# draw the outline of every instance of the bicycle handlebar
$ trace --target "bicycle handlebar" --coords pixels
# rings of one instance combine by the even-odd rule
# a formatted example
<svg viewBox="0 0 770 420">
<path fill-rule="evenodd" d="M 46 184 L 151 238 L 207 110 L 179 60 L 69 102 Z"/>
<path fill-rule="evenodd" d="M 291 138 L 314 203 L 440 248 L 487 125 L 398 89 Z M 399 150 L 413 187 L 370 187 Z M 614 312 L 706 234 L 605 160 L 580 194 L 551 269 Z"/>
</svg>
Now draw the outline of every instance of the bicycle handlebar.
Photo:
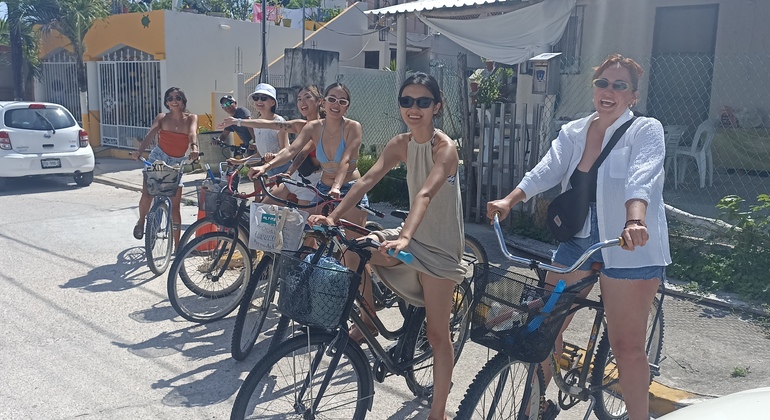
<svg viewBox="0 0 770 420">
<path fill-rule="evenodd" d="M 601 249 L 616 246 L 621 246 L 625 243 L 622 237 L 597 243 L 588 248 L 577 260 L 572 266 L 566 268 L 550 265 L 536 260 L 532 260 L 519 257 L 512 254 L 508 251 L 499 222 L 498 214 L 494 214 L 494 227 L 501 250 L 506 258 L 518 265 L 533 268 L 537 268 L 552 272 L 559 274 L 567 274 L 575 271 L 589 258 L 596 252 Z"/>
<path fill-rule="evenodd" d="M 298 208 L 313 208 L 331 202 L 338 202 L 342 199 L 335 199 L 330 195 L 322 193 L 313 185 L 308 181 L 298 181 L 289 177 L 275 176 L 275 181 L 276 185 L 280 185 L 282 183 L 290 184 L 298 187 L 310 189 L 312 191 L 324 201 L 321 203 L 302 205 L 274 196 L 266 187 L 265 183 L 266 175 L 261 175 L 259 179 L 261 185 L 266 194 L 272 199 L 281 203 Z M 384 218 L 384 213 L 367 206 L 357 203 L 356 207 L 373 216 Z"/>
<path fill-rule="evenodd" d="M 333 226 L 321 224 L 319 225 L 314 225 L 312 229 L 323 233 L 325 236 L 334 236 L 340 239 L 342 243 L 349 247 L 357 249 L 374 248 L 380 248 L 381 243 L 376 240 L 369 237 L 364 238 L 360 241 L 355 239 L 349 241 L 345 236 L 343 228 L 339 226 Z M 388 249 L 388 255 L 392 256 L 407 264 L 411 264 L 414 258 L 412 254 L 404 251 L 400 251 L 396 254 L 393 249 Z"/>
</svg>

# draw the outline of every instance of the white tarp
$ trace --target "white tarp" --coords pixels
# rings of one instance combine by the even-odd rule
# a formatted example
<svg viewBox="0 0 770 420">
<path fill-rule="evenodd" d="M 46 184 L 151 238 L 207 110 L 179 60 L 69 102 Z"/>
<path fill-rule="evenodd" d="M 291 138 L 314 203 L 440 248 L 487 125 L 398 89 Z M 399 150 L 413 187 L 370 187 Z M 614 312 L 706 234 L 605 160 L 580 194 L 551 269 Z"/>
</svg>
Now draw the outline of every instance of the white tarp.
<svg viewBox="0 0 770 420">
<path fill-rule="evenodd" d="M 415 12 L 416 16 L 435 31 L 439 32 L 461 46 L 486 59 L 506 64 L 516 64 L 521 63 L 532 57 L 534 52 L 541 52 L 547 47 L 556 43 L 560 39 L 577 0 L 547 0 L 512 12 L 501 15 L 469 20 L 446 19 L 425 17 L 422 12 Z"/>
</svg>

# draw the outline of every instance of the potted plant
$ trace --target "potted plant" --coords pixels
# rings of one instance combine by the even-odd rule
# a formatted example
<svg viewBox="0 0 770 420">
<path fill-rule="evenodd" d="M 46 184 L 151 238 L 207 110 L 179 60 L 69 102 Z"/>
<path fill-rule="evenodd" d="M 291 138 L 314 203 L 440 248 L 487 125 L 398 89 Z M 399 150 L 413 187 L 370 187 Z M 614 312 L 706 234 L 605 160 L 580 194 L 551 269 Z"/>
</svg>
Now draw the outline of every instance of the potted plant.
<svg viewBox="0 0 770 420">
<path fill-rule="evenodd" d="M 292 19 L 288 18 L 282 18 L 281 21 L 282 22 L 284 27 L 290 27 L 292 22 Z"/>
</svg>

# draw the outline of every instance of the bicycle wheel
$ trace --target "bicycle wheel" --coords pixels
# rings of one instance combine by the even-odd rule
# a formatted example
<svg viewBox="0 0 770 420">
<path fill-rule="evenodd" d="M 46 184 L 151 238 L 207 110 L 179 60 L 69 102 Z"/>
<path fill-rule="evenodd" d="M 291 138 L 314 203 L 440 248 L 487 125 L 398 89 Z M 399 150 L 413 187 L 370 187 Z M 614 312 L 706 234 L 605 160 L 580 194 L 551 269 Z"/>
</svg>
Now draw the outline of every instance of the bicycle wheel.
<svg viewBox="0 0 770 420">
<path fill-rule="evenodd" d="M 213 217 L 207 216 L 197 220 L 193 223 L 182 233 L 179 244 L 177 248 L 177 252 L 180 250 L 194 237 L 202 236 L 202 234 L 214 231 L 222 231 L 225 229 L 220 225 L 216 224 Z"/>
<path fill-rule="evenodd" d="M 466 275 L 467 279 L 473 279 L 473 266 L 488 263 L 488 257 L 485 249 L 479 240 L 472 236 L 466 233 L 465 236 L 465 243 L 463 260 L 470 266 Z"/>
<path fill-rule="evenodd" d="M 190 321 L 203 323 L 221 319 L 234 310 L 241 301 L 245 289 L 244 284 L 248 279 L 252 268 L 251 254 L 244 243 L 238 239 L 234 239 L 229 233 L 219 232 L 212 232 L 194 239 L 180 251 L 171 268 L 168 279 L 168 293 L 170 302 L 179 315 Z"/>
<path fill-rule="evenodd" d="M 413 322 L 405 334 L 405 340 L 403 360 L 410 361 L 417 359 L 422 359 L 409 368 L 406 377 L 408 387 L 417 397 L 430 397 L 433 392 L 433 361 L 432 350 L 427 338 L 427 325 L 424 308 L 420 308 L 413 314 L 419 322 Z M 453 305 L 450 320 L 450 333 L 454 350 L 454 363 L 458 360 L 466 342 L 470 326 L 470 310 L 472 301 L 469 283 L 464 281 L 456 286 L 453 298 Z"/>
<path fill-rule="evenodd" d="M 274 259 L 272 255 L 266 254 L 251 274 L 249 281 L 239 307 L 232 338 L 231 351 L 233 358 L 240 361 L 245 359 L 251 351 L 262 329 L 270 308 L 276 284 L 272 280 Z"/>
<path fill-rule="evenodd" d="M 361 348 L 349 340 L 343 350 L 334 352 L 340 359 L 325 389 L 321 391 L 321 385 L 330 366 L 331 358 L 325 354 L 337 335 L 331 333 L 311 331 L 310 335 L 302 334 L 285 341 L 273 352 L 268 353 L 256 364 L 243 383 L 237 395 L 231 414 L 231 419 L 281 418 L 286 419 L 324 418 L 363 419 L 367 409 L 371 408 L 373 396 L 373 380 L 367 359 Z M 309 412 L 316 405 L 315 412 Z"/>
<path fill-rule="evenodd" d="M 484 365 L 468 388 L 464 397 L 458 409 L 456 419 L 460 420 L 485 419 L 521 419 L 536 420 L 540 418 L 540 403 L 545 391 L 543 373 L 537 364 L 526 363 L 512 358 L 502 353 L 498 353 Z M 534 369 L 530 396 L 526 398 L 526 383 L 530 367 Z"/>
<path fill-rule="evenodd" d="M 172 223 L 170 214 L 169 201 L 161 198 L 155 198 L 153 206 L 146 216 L 145 231 L 145 252 L 149 267 L 154 274 L 159 275 L 164 273 L 168 267 L 171 258 L 173 245 L 173 236 Z"/>
<path fill-rule="evenodd" d="M 599 389 L 593 393 L 596 400 L 594 411 L 599 420 L 613 420 L 628 419 L 627 410 L 619 386 L 617 382 L 605 388 Z M 597 347 L 590 385 L 597 387 L 618 380 L 618 371 L 614 355 L 611 350 L 606 328 Z M 658 365 L 661 357 L 663 341 L 664 320 L 662 308 L 658 312 L 661 302 L 656 296 L 648 318 L 647 334 L 648 358 L 650 364 Z M 649 380 L 652 382 L 652 373 Z"/>
</svg>

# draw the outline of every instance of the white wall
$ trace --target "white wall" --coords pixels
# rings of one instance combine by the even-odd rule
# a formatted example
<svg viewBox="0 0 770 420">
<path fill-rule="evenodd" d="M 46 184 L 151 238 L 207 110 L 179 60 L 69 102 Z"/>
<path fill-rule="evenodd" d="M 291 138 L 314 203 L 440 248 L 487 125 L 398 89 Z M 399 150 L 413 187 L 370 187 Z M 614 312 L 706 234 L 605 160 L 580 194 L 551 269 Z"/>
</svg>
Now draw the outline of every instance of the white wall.
<svg viewBox="0 0 770 420">
<path fill-rule="evenodd" d="M 715 118 L 723 105 L 746 106 L 770 110 L 767 75 L 770 70 L 770 26 L 766 22 L 770 21 L 770 0 L 578 0 L 577 5 L 586 5 L 583 24 L 580 74 L 563 76 L 561 80 L 561 109 L 591 109 L 591 90 L 584 87 L 590 79 L 593 66 L 598 65 L 607 54 L 617 52 L 637 60 L 645 67 L 645 74 L 639 84 L 639 110 L 645 113 L 649 71 L 649 60 L 652 52 L 656 7 L 685 6 L 719 4 L 715 54 L 715 66 L 713 74 L 710 117 Z M 741 89 L 748 85 L 764 87 L 760 89 Z M 741 60 L 745 65 L 734 65 Z M 735 89 L 725 88 L 735 84 Z"/>
<path fill-rule="evenodd" d="M 200 114 L 212 112 L 211 91 L 233 91 L 233 75 L 236 71 L 236 58 L 238 46 L 242 52 L 242 71 L 247 72 L 258 70 L 262 62 L 261 49 L 262 29 L 260 24 L 256 23 L 188 13 L 166 11 L 165 16 L 166 40 L 166 68 L 164 89 L 169 86 L 178 86 L 186 92 L 189 111 Z M 301 37 L 299 29 L 287 28 L 270 23 L 266 25 L 267 33 L 267 51 L 268 63 L 283 54 L 284 48 L 293 46 Z M 229 29 L 221 28 L 220 25 L 228 25 Z"/>
</svg>

